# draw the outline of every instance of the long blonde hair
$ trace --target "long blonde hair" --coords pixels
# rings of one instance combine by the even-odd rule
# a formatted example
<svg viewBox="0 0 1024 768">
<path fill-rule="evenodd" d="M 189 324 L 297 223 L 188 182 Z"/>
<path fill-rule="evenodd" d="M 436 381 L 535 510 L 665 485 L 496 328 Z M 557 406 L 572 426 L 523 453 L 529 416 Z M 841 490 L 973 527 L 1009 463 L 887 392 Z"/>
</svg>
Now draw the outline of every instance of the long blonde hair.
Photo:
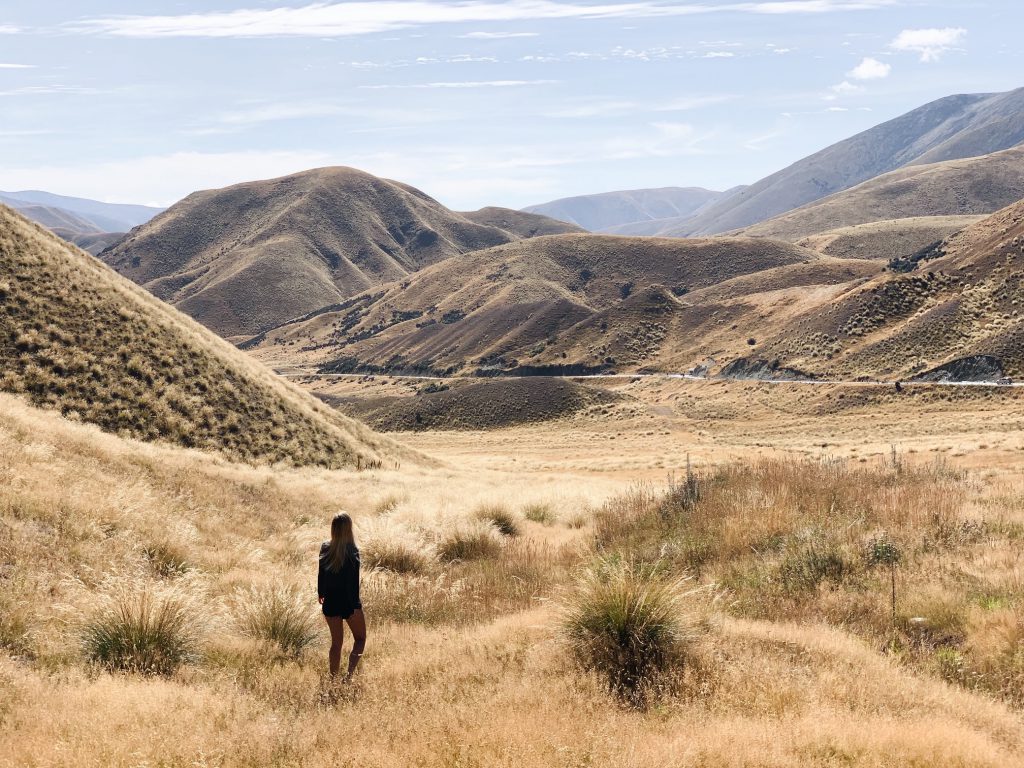
<svg viewBox="0 0 1024 768">
<path fill-rule="evenodd" d="M 355 545 L 352 520 L 348 513 L 342 512 L 333 517 L 331 524 L 331 539 L 325 552 L 320 557 L 325 561 L 327 569 L 333 572 L 339 572 L 345 564 L 348 556 L 348 544 Z"/>
</svg>

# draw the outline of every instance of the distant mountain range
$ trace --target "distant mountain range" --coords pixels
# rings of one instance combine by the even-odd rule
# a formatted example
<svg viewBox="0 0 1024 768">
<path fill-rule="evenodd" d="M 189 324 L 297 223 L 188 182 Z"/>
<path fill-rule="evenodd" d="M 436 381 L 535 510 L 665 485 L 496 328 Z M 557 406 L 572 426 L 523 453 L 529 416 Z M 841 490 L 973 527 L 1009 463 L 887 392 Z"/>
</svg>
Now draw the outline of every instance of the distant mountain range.
<svg viewBox="0 0 1024 768">
<path fill-rule="evenodd" d="M 565 198 L 542 204 L 530 206 L 523 210 L 577 225 L 590 232 L 603 232 L 624 225 L 674 218 L 689 218 L 712 204 L 734 193 L 740 189 L 719 192 L 696 187 L 669 187 L 658 189 L 645 189 L 602 193 Z"/>
<path fill-rule="evenodd" d="M 1024 144 L 1024 88 L 1004 93 L 959 95 L 942 98 L 820 151 L 749 186 L 733 190 L 693 211 L 665 216 L 638 215 L 634 220 L 596 227 L 615 234 L 681 237 L 719 234 L 743 229 L 842 191 L 897 169 L 989 154 Z M 647 189 L 630 192 L 588 196 L 572 200 L 617 199 L 619 195 L 643 198 Z M 552 210 L 558 219 L 572 214 L 557 202 L 529 208 L 529 210 Z M 947 215 L 964 212 L 960 210 L 947 210 Z M 999 210 L 999 204 L 983 212 Z M 661 190 L 649 190 L 656 195 Z"/>
<path fill-rule="evenodd" d="M 0 192 L 0 202 L 19 211 L 28 218 L 53 231 L 61 237 L 94 254 L 98 253 L 120 238 L 124 233 L 136 226 L 146 223 L 164 209 L 138 205 L 112 204 L 81 198 L 63 196 L 41 191 L 20 191 L 16 192 Z"/>
<path fill-rule="evenodd" d="M 861 184 L 734 233 L 795 241 L 808 236 L 839 228 L 875 222 L 916 217 L 980 215 L 992 213 L 1024 198 L 1024 146 L 987 155 L 924 165 L 917 164 L 886 173 Z"/>
</svg>

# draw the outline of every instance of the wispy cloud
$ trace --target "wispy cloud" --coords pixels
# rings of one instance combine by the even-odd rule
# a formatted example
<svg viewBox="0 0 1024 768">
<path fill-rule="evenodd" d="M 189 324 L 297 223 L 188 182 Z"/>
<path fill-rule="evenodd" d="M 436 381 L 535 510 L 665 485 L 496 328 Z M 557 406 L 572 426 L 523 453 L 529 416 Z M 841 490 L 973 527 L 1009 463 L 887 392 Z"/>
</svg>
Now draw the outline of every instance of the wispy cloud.
<svg viewBox="0 0 1024 768">
<path fill-rule="evenodd" d="M 728 102 L 736 99 L 736 95 L 726 94 L 686 97 L 676 99 L 660 100 L 653 102 L 604 100 L 570 106 L 543 114 L 546 117 L 576 119 L 623 116 L 641 113 L 665 113 L 689 111 Z"/>
<path fill-rule="evenodd" d="M 18 27 L 12 25 L 0 24 L 0 34 L 17 34 L 23 31 Z"/>
<path fill-rule="evenodd" d="M 426 122 L 449 119 L 454 116 L 439 110 L 426 110 L 419 108 L 413 111 L 395 107 L 371 107 L 359 105 L 316 101 L 283 103 L 279 102 L 242 105 L 235 109 L 222 112 L 213 116 L 208 122 L 182 132 L 189 135 L 211 135 L 236 133 L 248 127 L 277 122 L 339 117 L 355 118 L 362 122 L 373 122 L 377 130 L 381 124 L 393 124 L 397 127 L 412 124 L 421 125 Z"/>
<path fill-rule="evenodd" d="M 491 81 L 469 81 L 437 82 L 413 84 L 392 84 L 362 85 L 358 88 L 370 90 L 405 89 L 463 89 L 521 87 L 557 84 L 562 81 L 554 80 L 495 80 Z"/>
<path fill-rule="evenodd" d="M 722 58 L 731 58 L 735 57 L 735 53 L 728 51 L 711 51 L 704 54 L 701 58 L 709 59 Z"/>
<path fill-rule="evenodd" d="M 326 37 L 369 34 L 433 24 L 532 21 L 546 19 L 592 19 L 668 17 L 718 13 L 779 14 L 816 14 L 874 9 L 894 4 L 896 0 L 777 0 L 773 2 L 691 3 L 627 2 L 581 5 L 553 0 L 511 0 L 504 2 L 489 0 L 464 0 L 457 2 L 418 0 L 380 0 L 376 2 L 317 3 L 299 7 L 284 7 L 172 15 L 130 15 L 93 18 L 74 24 L 72 28 L 85 32 L 139 38 L 180 37 L 244 37 L 299 36 Z"/>
<path fill-rule="evenodd" d="M 485 40 L 539 37 L 539 33 L 535 32 L 491 32 L 478 31 L 457 36 L 463 39 L 480 39 Z"/>
<path fill-rule="evenodd" d="M 904 30 L 890 43 L 890 47 L 897 51 L 919 53 L 921 61 L 927 63 L 936 61 L 945 53 L 956 48 L 967 35 L 967 30 L 963 28 L 932 28 L 930 29 L 910 29 Z"/>
<path fill-rule="evenodd" d="M 846 76 L 856 80 L 868 80 L 883 79 L 889 76 L 892 68 L 890 64 L 884 63 L 870 57 L 864 59 L 853 69 Z"/>
<path fill-rule="evenodd" d="M 101 93 L 99 89 L 76 87 L 78 86 L 52 85 L 44 85 L 42 86 L 26 86 L 8 90 L 0 91 L 0 97 L 34 96 L 60 94 L 93 95 Z"/>
<path fill-rule="evenodd" d="M 0 63 L 0 69 L 31 69 L 36 67 L 36 65 L 27 64 L 11 63 Z"/>
</svg>

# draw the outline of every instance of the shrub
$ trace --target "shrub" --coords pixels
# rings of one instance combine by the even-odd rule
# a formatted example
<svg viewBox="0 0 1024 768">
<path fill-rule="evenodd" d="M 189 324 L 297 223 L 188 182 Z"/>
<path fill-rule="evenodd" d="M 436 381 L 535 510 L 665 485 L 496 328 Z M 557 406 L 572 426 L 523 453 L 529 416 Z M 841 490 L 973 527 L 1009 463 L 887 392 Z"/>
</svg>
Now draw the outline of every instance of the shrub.
<svg viewBox="0 0 1024 768">
<path fill-rule="evenodd" d="M 631 705 L 643 706 L 656 691 L 669 681 L 670 673 L 683 667 L 694 642 L 702 632 L 702 622 L 684 609 L 698 590 L 685 588 L 686 580 L 671 578 L 659 572 L 657 565 L 639 566 L 628 560 L 602 559 L 583 576 L 575 592 L 567 599 L 563 627 L 572 655 L 582 668 L 604 676 L 609 690 Z"/>
<path fill-rule="evenodd" d="M 122 593 L 111 598 L 109 603 L 85 627 L 82 640 L 87 659 L 112 671 L 122 671 L 155 675 L 171 675 L 183 664 L 194 658 L 199 644 L 199 632 L 195 614 L 185 598 L 173 592 L 160 594 L 147 589 L 134 594 Z"/>
<path fill-rule="evenodd" d="M 235 611 L 239 627 L 245 635 L 278 647 L 282 653 L 297 656 L 316 642 L 319 636 L 319 621 L 312 609 L 313 595 L 295 587 L 277 587 L 273 588 L 250 588 L 237 594 Z"/>
<path fill-rule="evenodd" d="M 495 504 L 490 504 L 479 507 L 474 516 L 480 520 L 492 524 L 503 536 L 517 536 L 521 533 L 519 521 L 513 513 L 503 505 Z"/>
<path fill-rule="evenodd" d="M 481 520 L 459 521 L 442 532 L 437 543 L 437 550 L 440 557 L 447 561 L 481 559 L 498 555 L 501 550 L 501 535 L 492 523 Z"/>
<path fill-rule="evenodd" d="M 523 516 L 528 520 L 545 525 L 552 525 L 556 520 L 556 516 L 550 505 L 542 502 L 535 502 L 523 506 Z"/>
</svg>

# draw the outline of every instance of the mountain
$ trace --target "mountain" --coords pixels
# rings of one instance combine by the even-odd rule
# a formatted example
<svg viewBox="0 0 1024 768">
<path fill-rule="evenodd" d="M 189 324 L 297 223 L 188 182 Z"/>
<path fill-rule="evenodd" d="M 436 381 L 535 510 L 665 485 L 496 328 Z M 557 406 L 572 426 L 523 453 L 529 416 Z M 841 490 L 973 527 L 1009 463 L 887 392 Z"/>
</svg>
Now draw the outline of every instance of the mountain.
<svg viewBox="0 0 1024 768">
<path fill-rule="evenodd" d="M 1024 88 L 1004 93 L 951 96 L 935 101 L 813 154 L 725 199 L 712 204 L 688 221 L 678 220 L 663 227 L 659 234 L 667 234 L 671 229 L 676 236 L 695 236 L 721 233 L 744 228 L 849 188 L 880 175 L 904 167 L 988 154 L 1016 146 L 1024 142 Z"/>
<path fill-rule="evenodd" d="M 565 225 L 508 211 L 509 230 L 453 212 L 415 188 L 348 168 L 335 167 L 318 169 L 266 181 L 256 181 L 190 195 L 101 255 L 110 266 L 223 336 L 241 340 L 292 319 L 408 275 L 451 256 L 520 239 L 526 230 L 563 229 Z M 503 216 L 495 208 L 469 215 L 490 222 Z"/>
<path fill-rule="evenodd" d="M 96 232 L 125 232 L 150 220 L 164 209 L 149 206 L 105 203 L 88 199 L 58 195 L 40 191 L 22 191 L 18 192 L 0 192 L 0 202 L 16 209 L 23 210 L 28 206 L 37 206 L 69 212 L 92 225 Z"/>
<path fill-rule="evenodd" d="M 780 285 L 844 282 L 877 273 L 881 266 L 864 261 L 842 262 L 793 245 L 763 240 L 724 238 L 701 240 L 626 238 L 588 234 L 542 237 L 457 256 L 430 267 L 400 282 L 360 295 L 328 311 L 318 312 L 257 337 L 250 346 L 259 359 L 325 366 L 324 371 L 393 371 L 441 373 L 517 372 L 585 373 L 612 368 L 620 371 L 647 361 L 646 342 L 666 339 L 651 323 L 636 321 L 644 307 L 623 314 L 622 322 L 601 327 L 600 320 L 573 357 L 561 344 L 563 338 L 605 312 L 647 304 L 647 289 L 656 290 L 655 300 L 672 306 L 688 304 L 689 295 L 726 281 L 786 267 L 818 271 L 802 281 L 795 275 L 781 280 Z M 630 338 L 631 354 L 603 352 L 605 340 L 617 335 Z M 690 343 L 694 338 L 685 333 L 667 339 L 670 345 Z M 854 265 L 833 275 L 836 264 Z"/>
<path fill-rule="evenodd" d="M 906 273 L 888 273 L 850 288 L 845 294 L 775 329 L 759 352 L 765 357 L 827 377 L 880 376 L 916 376 L 964 378 L 994 378 L 1004 372 L 1014 376 L 1024 375 L 1024 322 L 1019 309 L 1024 293 L 1024 200 L 965 228 L 902 266 Z"/>
<path fill-rule="evenodd" d="M 0 389 L 25 395 L 33 404 L 61 411 L 64 415 L 99 425 L 104 430 L 146 440 L 161 440 L 190 447 L 217 450 L 235 459 L 340 466 L 388 456 L 390 444 L 358 423 L 335 414 L 304 393 L 287 384 L 214 335 L 98 262 L 6 207 L 0 208 Z"/>
<path fill-rule="evenodd" d="M 877 177 L 852 188 L 734 233 L 795 241 L 819 233 L 866 223 L 914 217 L 955 216 L 990 214 L 1024 198 L 1024 146 L 982 156 L 907 167 Z"/>
<path fill-rule="evenodd" d="M 688 188 L 668 187 L 668 188 L 619 191 L 565 198 L 527 207 L 524 211 L 542 215 L 573 224 L 593 232 L 601 232 L 618 226 L 669 218 L 690 217 L 712 203 L 729 194 L 695 187 Z"/>
</svg>

